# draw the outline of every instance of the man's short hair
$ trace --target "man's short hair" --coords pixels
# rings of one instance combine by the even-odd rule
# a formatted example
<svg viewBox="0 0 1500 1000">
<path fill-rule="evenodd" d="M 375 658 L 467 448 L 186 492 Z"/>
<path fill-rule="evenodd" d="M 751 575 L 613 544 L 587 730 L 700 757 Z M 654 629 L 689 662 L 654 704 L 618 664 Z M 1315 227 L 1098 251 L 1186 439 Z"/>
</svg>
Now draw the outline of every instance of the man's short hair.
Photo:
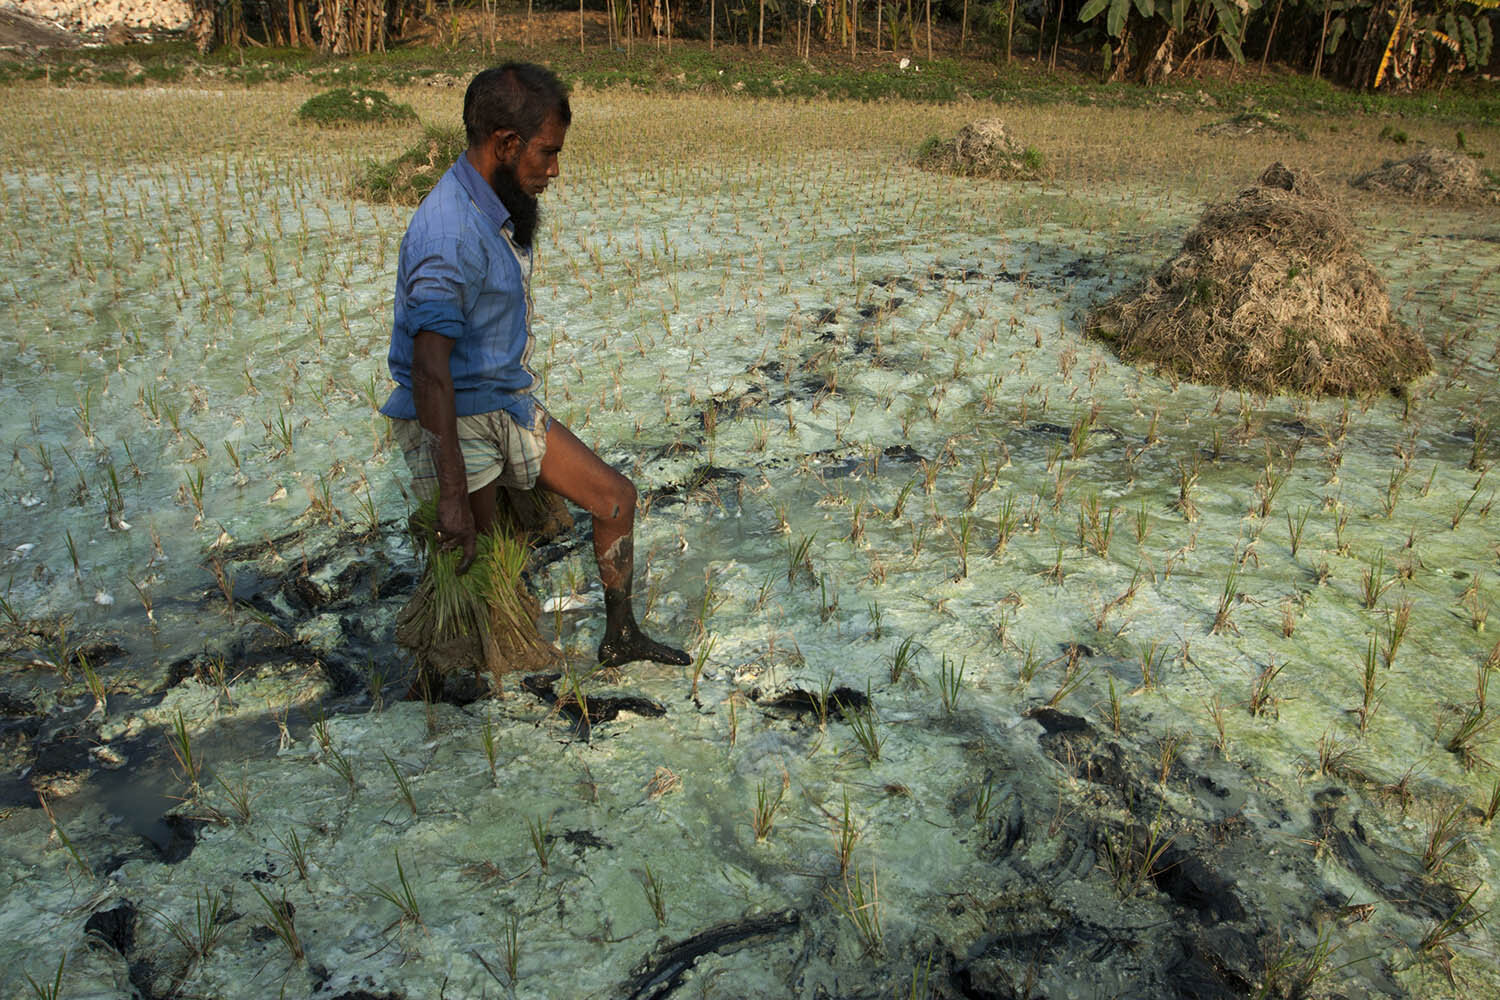
<svg viewBox="0 0 1500 1000">
<path fill-rule="evenodd" d="M 473 78 L 466 92 L 463 116 L 469 147 L 477 147 L 497 131 L 513 130 L 525 141 L 529 141 L 541 128 L 550 115 L 556 114 L 564 127 L 571 123 L 571 112 L 566 88 L 554 73 L 545 67 L 524 62 L 513 62 L 481 71 Z"/>
</svg>

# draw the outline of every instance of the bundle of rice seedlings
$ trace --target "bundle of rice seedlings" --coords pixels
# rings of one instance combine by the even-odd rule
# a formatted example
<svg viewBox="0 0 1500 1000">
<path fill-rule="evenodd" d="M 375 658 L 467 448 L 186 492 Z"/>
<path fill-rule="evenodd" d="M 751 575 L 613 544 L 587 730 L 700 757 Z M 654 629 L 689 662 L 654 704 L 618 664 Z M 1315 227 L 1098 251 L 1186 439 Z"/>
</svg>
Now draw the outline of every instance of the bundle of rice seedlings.
<svg viewBox="0 0 1500 1000">
<path fill-rule="evenodd" d="M 1350 184 L 1360 189 L 1404 195 L 1418 200 L 1434 202 L 1441 201 L 1464 203 L 1481 202 L 1500 203 L 1500 187 L 1487 178 L 1470 155 L 1438 148 L 1428 148 L 1406 159 L 1385 161 L 1380 168 L 1368 171 L 1351 179 Z"/>
<path fill-rule="evenodd" d="M 1430 357 L 1423 341 L 1394 319 L 1384 282 L 1356 249 L 1349 219 L 1308 174 L 1276 164 L 1232 201 L 1209 206 L 1176 255 L 1150 278 L 1096 308 L 1085 321 L 1085 333 L 1111 344 L 1122 358 L 1187 380 L 1270 393 L 1290 391 L 1312 395 L 1354 395 L 1398 387 L 1431 369 Z"/>
<path fill-rule="evenodd" d="M 945 141 L 935 136 L 925 141 L 916 154 L 916 165 L 930 170 L 961 175 L 1013 179 L 1034 179 L 1042 176 L 1044 165 L 1042 154 L 1034 147 L 1021 147 L 1001 119 L 988 118 L 974 121 L 962 127 L 954 139 Z"/>
<path fill-rule="evenodd" d="M 415 656 L 422 677 L 445 678 L 487 672 L 496 690 L 502 690 L 504 674 L 544 669 L 560 657 L 556 648 L 541 637 L 536 624 L 541 607 L 525 581 L 524 572 L 531 548 L 531 535 L 508 524 L 478 539 L 476 558 L 465 575 L 457 572 L 462 553 L 440 549 L 431 528 L 435 520 L 435 508 L 428 504 L 412 519 L 425 556 L 425 571 L 414 595 L 397 618 L 396 642 Z"/>
</svg>

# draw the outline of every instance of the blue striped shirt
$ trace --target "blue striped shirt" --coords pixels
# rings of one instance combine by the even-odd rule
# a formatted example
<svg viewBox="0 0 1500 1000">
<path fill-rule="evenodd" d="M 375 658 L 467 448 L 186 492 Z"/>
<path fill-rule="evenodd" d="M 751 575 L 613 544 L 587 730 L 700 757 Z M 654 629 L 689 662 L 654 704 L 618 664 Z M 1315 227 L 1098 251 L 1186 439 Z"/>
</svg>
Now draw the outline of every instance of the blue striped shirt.
<svg viewBox="0 0 1500 1000">
<path fill-rule="evenodd" d="M 464 157 L 460 156 L 416 210 L 401 243 L 395 293 L 393 326 L 388 362 L 396 387 L 380 411 L 389 418 L 415 419 L 411 374 L 416 333 L 424 329 L 453 340 L 450 362 L 457 416 L 465 416 L 505 409 L 528 427 L 533 422 L 535 402 L 530 394 L 539 382 L 528 366 L 533 341 L 530 330 L 530 279 L 532 254 L 512 243 L 510 214 L 490 185 Z"/>
</svg>

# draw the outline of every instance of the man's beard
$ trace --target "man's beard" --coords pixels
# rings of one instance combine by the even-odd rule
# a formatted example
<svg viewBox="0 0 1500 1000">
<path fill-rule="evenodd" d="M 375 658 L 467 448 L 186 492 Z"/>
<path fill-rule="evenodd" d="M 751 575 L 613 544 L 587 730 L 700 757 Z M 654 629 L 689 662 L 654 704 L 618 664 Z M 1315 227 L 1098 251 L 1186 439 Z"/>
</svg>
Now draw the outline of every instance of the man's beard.
<svg viewBox="0 0 1500 1000">
<path fill-rule="evenodd" d="M 510 214 L 514 230 L 514 242 L 524 248 L 530 248 L 540 215 L 538 199 L 524 191 L 519 184 L 513 167 L 498 163 L 490 178 L 490 184 Z"/>
</svg>

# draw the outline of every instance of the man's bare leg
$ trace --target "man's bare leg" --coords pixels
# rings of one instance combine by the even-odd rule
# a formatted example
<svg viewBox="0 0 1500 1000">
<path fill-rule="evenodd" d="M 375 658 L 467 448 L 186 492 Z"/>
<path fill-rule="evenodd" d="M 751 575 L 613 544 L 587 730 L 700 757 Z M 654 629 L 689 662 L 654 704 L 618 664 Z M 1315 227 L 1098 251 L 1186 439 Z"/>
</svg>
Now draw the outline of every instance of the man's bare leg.
<svg viewBox="0 0 1500 1000">
<path fill-rule="evenodd" d="M 560 422 L 553 421 L 547 433 L 546 449 L 537 484 L 587 509 L 593 518 L 594 548 L 605 596 L 606 629 L 598 651 L 600 665 L 614 667 L 640 659 L 684 666 L 692 661 L 683 650 L 654 641 L 641 631 L 635 620 L 632 603 L 633 569 L 633 527 L 637 494 L 633 483 L 598 457 Z"/>
</svg>

